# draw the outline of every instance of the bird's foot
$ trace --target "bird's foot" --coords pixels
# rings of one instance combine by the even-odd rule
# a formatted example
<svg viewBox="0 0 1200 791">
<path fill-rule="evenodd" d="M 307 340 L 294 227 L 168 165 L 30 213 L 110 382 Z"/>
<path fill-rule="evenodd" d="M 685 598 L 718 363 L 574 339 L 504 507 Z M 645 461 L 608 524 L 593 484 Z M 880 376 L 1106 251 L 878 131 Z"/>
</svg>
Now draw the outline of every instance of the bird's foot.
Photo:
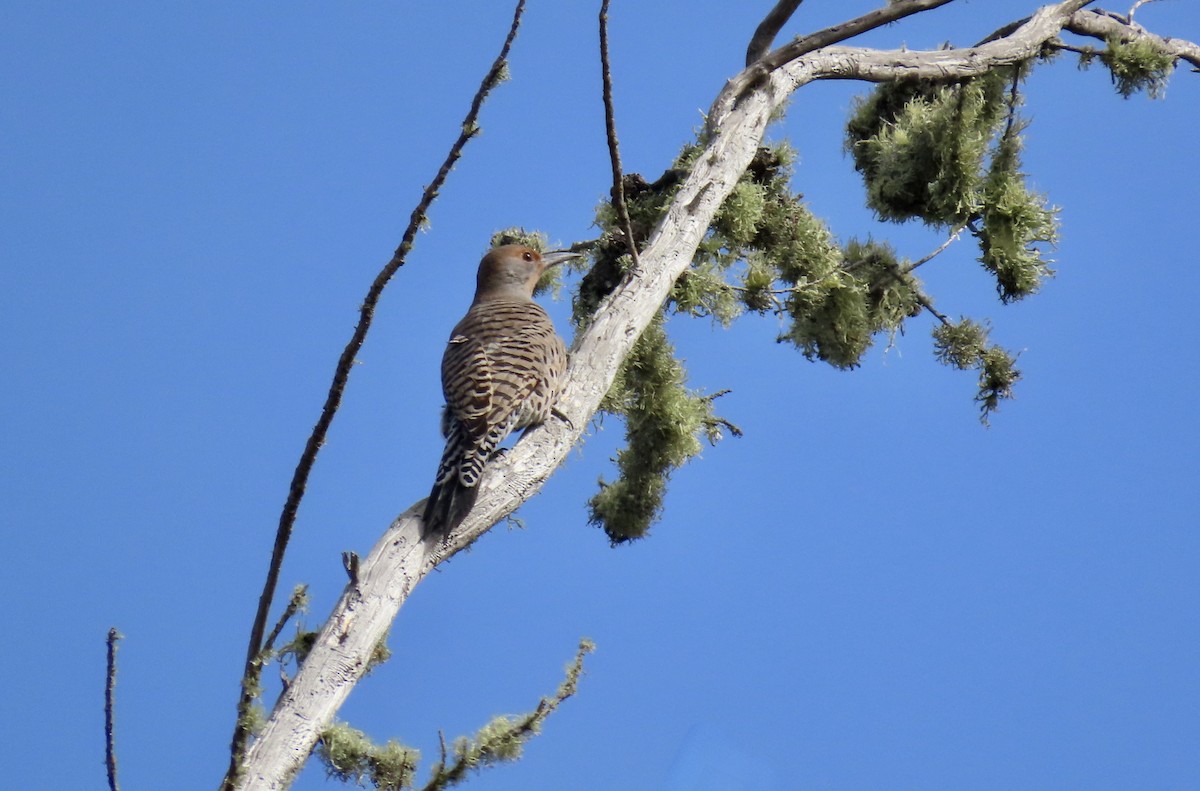
<svg viewBox="0 0 1200 791">
<path fill-rule="evenodd" d="M 575 426 L 569 417 L 564 413 L 555 407 L 552 407 L 550 414 L 565 423 L 570 429 L 574 430 Z"/>
</svg>

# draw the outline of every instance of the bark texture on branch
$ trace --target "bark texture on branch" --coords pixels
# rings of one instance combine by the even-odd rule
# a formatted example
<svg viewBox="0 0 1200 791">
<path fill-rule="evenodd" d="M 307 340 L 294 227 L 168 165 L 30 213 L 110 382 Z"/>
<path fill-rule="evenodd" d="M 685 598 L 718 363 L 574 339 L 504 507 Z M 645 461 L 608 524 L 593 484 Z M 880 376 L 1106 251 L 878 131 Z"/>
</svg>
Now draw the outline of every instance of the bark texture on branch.
<svg viewBox="0 0 1200 791">
<path fill-rule="evenodd" d="M 883 51 L 831 45 L 748 79 L 753 66 L 728 82 L 710 111 L 704 150 L 639 256 L 639 262 L 599 309 L 592 324 L 574 340 L 564 393 L 557 408 L 570 422 L 555 419 L 529 432 L 513 449 L 485 470 L 476 506 L 445 544 L 420 542 L 420 501 L 401 514 L 358 568 L 358 576 L 347 587 L 305 661 L 247 754 L 237 789 L 285 789 L 306 760 L 322 729 L 329 723 L 367 667 L 368 659 L 413 588 L 440 562 L 467 546 L 536 492 L 573 447 L 611 385 L 621 363 L 664 302 L 677 278 L 688 268 L 715 215 L 758 149 L 773 112 L 798 87 L 821 78 L 879 81 L 901 77 L 959 78 L 978 75 L 992 67 L 1027 60 L 1065 27 L 1084 2 L 1073 0 L 1043 8 L 1005 37 L 968 49 L 937 51 Z M 940 5 L 935 1 L 910 5 Z"/>
</svg>

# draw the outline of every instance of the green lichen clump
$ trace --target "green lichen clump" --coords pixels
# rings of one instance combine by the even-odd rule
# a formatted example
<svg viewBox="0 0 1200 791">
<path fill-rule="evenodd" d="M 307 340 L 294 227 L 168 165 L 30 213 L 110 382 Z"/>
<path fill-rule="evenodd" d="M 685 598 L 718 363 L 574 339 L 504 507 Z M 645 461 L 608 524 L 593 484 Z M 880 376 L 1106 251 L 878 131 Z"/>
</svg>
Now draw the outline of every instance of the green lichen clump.
<svg viewBox="0 0 1200 791">
<path fill-rule="evenodd" d="M 1021 375 L 1015 364 L 1015 357 L 1003 348 L 989 343 L 989 328 L 967 318 L 956 323 L 950 322 L 940 325 L 933 332 L 935 355 L 941 363 L 963 370 L 974 368 L 979 372 L 979 388 L 975 399 L 980 407 L 982 420 L 986 425 L 990 416 L 998 407 L 1001 401 L 1012 397 L 1012 388 Z"/>
<path fill-rule="evenodd" d="M 1011 302 L 1035 293 L 1053 272 L 1043 254 L 1043 247 L 1055 244 L 1057 237 L 1057 218 L 1054 210 L 1046 207 L 1044 197 L 1029 190 L 1019 169 L 1020 138 L 1018 134 L 1006 134 L 1000 141 L 982 192 L 983 198 L 977 233 L 981 251 L 981 263 L 996 279 L 998 292 L 1003 302 Z"/>
<path fill-rule="evenodd" d="M 796 345 L 807 357 L 843 368 L 854 367 L 879 332 L 894 333 L 905 319 L 919 311 L 918 282 L 885 244 L 852 241 L 843 247 L 789 187 L 795 154 L 784 142 L 761 148 L 718 212 L 689 269 L 678 279 L 660 315 L 644 332 L 616 378 L 601 410 L 623 418 L 627 445 L 616 454 L 617 480 L 600 480 L 600 491 L 589 501 L 589 521 L 603 528 L 613 544 L 643 537 L 661 513 L 667 483 L 673 471 L 698 454 L 705 440 L 715 444 L 726 432 L 738 435 L 738 428 L 714 414 L 714 398 L 687 386 L 687 373 L 666 334 L 666 314 L 707 317 L 725 326 L 747 312 L 774 312 L 788 320 L 780 339 Z M 604 234 L 597 246 L 596 264 L 583 280 L 575 302 L 575 320 L 582 327 L 632 263 L 612 207 L 604 203 L 597 217 Z M 689 145 L 664 177 L 650 185 L 638 176 L 626 176 L 626 193 L 635 237 L 640 243 L 657 221 L 678 184 L 677 174 L 685 172 L 700 149 Z"/>
<path fill-rule="evenodd" d="M 887 244 L 851 240 L 843 246 L 790 187 L 795 153 L 783 142 L 761 149 L 718 213 L 709 234 L 699 248 L 693 267 L 681 278 L 672 294 L 672 308 L 691 315 L 711 315 L 726 324 L 746 311 L 760 313 L 773 312 L 788 320 L 778 340 L 794 344 L 808 359 L 825 361 L 839 368 L 854 368 L 879 332 L 895 333 L 905 319 L 919 312 L 919 283 Z"/>
<path fill-rule="evenodd" d="M 858 101 L 847 127 L 846 146 L 867 186 L 867 205 L 885 220 L 898 222 L 917 218 L 934 225 L 959 226 L 978 212 L 981 202 L 980 192 L 982 164 L 997 128 L 1005 116 L 1005 75 L 996 71 L 979 78 L 948 85 L 935 85 L 925 81 L 903 81 L 884 83 L 867 97 Z"/>
<path fill-rule="evenodd" d="M 564 701 L 575 694 L 582 676 L 584 657 L 596 649 L 592 641 L 585 638 L 580 641 L 575 658 L 565 667 L 565 677 L 553 695 L 543 697 L 533 711 L 520 715 L 502 715 L 494 718 L 471 737 L 458 737 L 452 744 L 448 754 L 443 745 L 443 756 L 432 768 L 430 781 L 425 787 L 426 791 L 435 791 L 459 784 L 473 772 L 505 762 L 515 761 L 521 757 L 525 743 L 540 732 L 542 724 Z"/>
<path fill-rule="evenodd" d="M 585 638 L 580 640 L 575 658 L 566 665 L 564 679 L 552 695 L 542 697 L 533 711 L 519 715 L 496 716 L 472 736 L 456 738 L 448 751 L 443 741 L 441 758 L 432 766 L 430 779 L 424 787 L 425 791 L 435 791 L 459 784 L 472 773 L 487 767 L 519 759 L 526 742 L 539 733 L 544 722 L 562 703 L 576 693 L 583 671 L 584 658 L 596 648 L 591 641 Z M 369 783 L 382 791 L 401 791 L 412 787 L 421 753 L 393 739 L 379 745 L 363 732 L 339 721 L 322 730 L 314 755 L 323 762 L 330 777 L 362 786 Z"/>
<path fill-rule="evenodd" d="M 1126 98 L 1145 90 L 1153 100 L 1164 96 L 1167 84 L 1175 66 L 1175 57 L 1159 48 L 1153 41 L 1147 38 L 1136 38 L 1124 43 L 1117 36 L 1107 39 L 1107 48 L 1100 56 L 1101 61 L 1109 68 L 1115 87 L 1122 97 Z"/>
<path fill-rule="evenodd" d="M 719 439 L 721 421 L 713 415 L 712 399 L 689 390 L 685 385 L 686 374 L 667 337 L 661 313 L 643 333 L 624 363 L 602 406 L 603 411 L 624 417 L 627 446 L 617 454 L 618 480 L 611 482 L 600 479 L 600 491 L 589 501 L 589 522 L 603 528 L 614 544 L 643 537 L 661 512 L 667 482 L 672 472 L 701 451 L 700 435 L 705 435 L 713 443 Z"/>
<path fill-rule="evenodd" d="M 869 206 L 884 220 L 900 222 L 915 219 L 938 228 L 966 228 L 979 240 L 981 264 L 996 278 L 998 293 L 1006 303 L 1036 292 L 1044 278 L 1052 274 L 1042 250 L 1056 240 L 1056 210 L 1047 206 L 1044 197 L 1028 187 L 1019 160 L 1023 122 L 1016 116 L 1025 67 L 1007 67 L 974 79 L 941 86 L 915 81 L 885 83 L 857 104 L 848 126 L 846 145 L 866 186 Z"/>
<path fill-rule="evenodd" d="M 716 443 L 726 429 L 736 434 L 737 428 L 713 414 L 713 397 L 688 388 L 683 363 L 678 359 L 665 331 L 665 314 L 660 314 L 646 329 L 623 364 L 601 407 L 601 411 L 624 419 L 626 444 L 616 457 L 619 478 L 611 482 L 601 479 L 599 492 L 589 501 L 589 522 L 602 528 L 613 545 L 643 537 L 661 512 L 667 482 L 672 472 L 700 452 L 702 437 Z M 574 300 L 573 315 L 577 328 L 583 328 L 632 265 L 626 230 L 607 201 L 598 210 L 597 223 L 604 231 L 593 252 L 593 266 L 582 279 Z M 687 145 L 670 170 L 651 184 L 637 174 L 625 175 L 623 185 L 634 241 L 641 246 L 678 188 L 681 179 L 700 149 Z M 678 282 L 672 297 L 675 312 L 731 318 L 730 291 L 719 266 L 699 261 L 697 267 Z"/>
<path fill-rule="evenodd" d="M 785 305 L 793 323 L 783 339 L 795 344 L 808 359 L 821 360 L 841 369 L 855 368 L 878 334 L 885 332 L 891 335 L 898 331 L 906 319 L 919 314 L 921 307 L 919 299 L 920 285 L 905 262 L 898 260 L 894 251 L 889 245 L 872 241 L 861 242 L 852 238 L 840 252 L 840 268 L 822 281 L 822 288 L 794 288 Z"/>
<path fill-rule="evenodd" d="M 399 791 L 411 787 L 419 756 L 419 751 L 404 746 L 393 739 L 382 745 L 375 744 L 365 733 L 344 723 L 335 723 L 323 731 L 315 751 L 317 756 L 324 762 L 329 775 L 340 780 L 362 785 L 365 780 L 382 791 Z"/>
<path fill-rule="evenodd" d="M 933 227 L 968 231 L 979 243 L 979 262 L 994 277 L 999 298 L 1007 304 L 1037 292 L 1053 271 L 1045 254 L 1057 241 L 1057 209 L 1049 206 L 1044 196 L 1029 187 L 1019 159 L 1025 123 L 1019 118 L 1020 85 L 1030 64 L 997 69 L 979 78 L 942 85 L 911 81 L 884 84 L 857 104 L 847 131 L 847 147 L 866 185 L 869 206 L 884 220 L 900 222 L 915 219 Z M 935 355 L 946 364 L 980 371 L 977 400 L 984 423 L 1004 399 L 1012 398 L 1012 386 L 1019 378 L 1014 356 L 997 345 L 988 345 L 986 327 L 968 319 L 955 323 L 937 314 L 944 324 L 935 330 Z"/>
</svg>

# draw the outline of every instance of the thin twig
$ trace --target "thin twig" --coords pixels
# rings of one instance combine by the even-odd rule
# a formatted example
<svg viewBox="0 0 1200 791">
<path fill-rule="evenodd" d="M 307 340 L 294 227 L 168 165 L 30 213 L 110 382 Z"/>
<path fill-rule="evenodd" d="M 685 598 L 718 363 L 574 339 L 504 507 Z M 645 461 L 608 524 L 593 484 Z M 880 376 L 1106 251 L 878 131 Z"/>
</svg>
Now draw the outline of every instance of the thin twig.
<svg viewBox="0 0 1200 791">
<path fill-rule="evenodd" d="M 114 704 L 116 673 L 116 659 L 117 643 L 123 637 L 116 628 L 110 628 L 107 638 L 107 665 L 105 699 L 105 710 L 106 764 L 108 783 L 110 791 L 119 791 L 119 786 L 117 778 L 117 763 L 115 751 L 114 722 Z"/>
<path fill-rule="evenodd" d="M 1049 46 L 1056 50 L 1070 52 L 1088 57 L 1094 57 L 1100 54 L 1100 51 L 1093 47 L 1089 46 L 1079 46 L 1067 44 L 1060 39 L 1056 39 L 1047 43 Z"/>
<path fill-rule="evenodd" d="M 1001 136 L 1001 142 L 1011 141 L 1014 134 L 1018 131 L 1017 120 L 1018 115 L 1017 110 L 1020 100 L 1020 84 L 1022 76 L 1022 67 L 1018 66 L 1013 69 L 1012 79 L 1009 90 L 1008 109 L 1006 122 L 1004 131 Z"/>
<path fill-rule="evenodd" d="M 602 72 L 602 94 L 605 111 L 606 131 L 613 177 L 613 201 L 624 230 L 628 247 L 635 267 L 639 265 L 638 254 L 630 217 L 625 199 L 622 170 L 616 129 L 612 95 L 612 83 L 609 60 L 607 27 L 609 0 L 602 0 L 599 16 L 600 53 Z"/>
<path fill-rule="evenodd" d="M 750 66 L 769 51 L 772 44 L 779 31 L 789 20 L 803 0 L 779 0 L 758 26 L 747 48 L 746 61 L 746 66 Z"/>
<path fill-rule="evenodd" d="M 901 274 L 906 274 L 910 273 L 919 267 L 929 262 L 950 247 L 951 244 L 957 241 L 963 231 L 967 227 L 965 223 L 956 227 L 945 241 L 940 244 L 937 248 L 922 258 L 900 269 Z"/>
<path fill-rule="evenodd" d="M 231 746 L 231 762 L 223 787 L 228 790 L 233 787 L 248 738 L 245 717 L 253 701 L 261 666 L 259 661 L 267 619 L 277 585 L 282 561 L 314 463 L 338 408 L 357 354 L 363 345 L 383 289 L 403 264 L 428 211 L 468 141 L 480 132 L 476 122 L 483 101 L 503 79 L 508 55 L 518 30 L 526 0 L 517 1 L 511 26 L 499 55 L 489 69 L 473 99 L 458 136 L 432 182 L 425 189 L 417 206 L 413 211 L 401 242 L 390 260 L 377 275 L 361 305 L 359 321 L 337 364 L 332 383 L 320 416 L 313 429 L 294 473 L 280 518 L 267 576 L 251 631 L 238 707 L 238 715 Z"/>
<path fill-rule="evenodd" d="M 914 294 L 918 302 L 929 312 L 934 316 L 943 324 L 948 325 L 952 324 L 951 320 L 944 314 L 934 307 L 930 298 L 918 289 L 914 289 Z"/>
<path fill-rule="evenodd" d="M 289 603 L 264 642 L 261 654 L 265 654 L 271 651 L 276 640 L 289 620 L 302 608 L 306 607 L 307 601 L 307 585 L 298 585 L 294 591 Z"/>
<path fill-rule="evenodd" d="M 446 764 L 447 758 L 447 752 L 445 736 L 443 730 L 439 729 L 438 733 L 440 750 L 440 758 L 437 771 L 433 774 L 439 774 Z"/>
<path fill-rule="evenodd" d="M 1134 15 L 1137 9 L 1143 5 L 1155 0 L 1137 0 L 1128 12 L 1126 17 L 1129 24 L 1133 24 Z"/>
</svg>

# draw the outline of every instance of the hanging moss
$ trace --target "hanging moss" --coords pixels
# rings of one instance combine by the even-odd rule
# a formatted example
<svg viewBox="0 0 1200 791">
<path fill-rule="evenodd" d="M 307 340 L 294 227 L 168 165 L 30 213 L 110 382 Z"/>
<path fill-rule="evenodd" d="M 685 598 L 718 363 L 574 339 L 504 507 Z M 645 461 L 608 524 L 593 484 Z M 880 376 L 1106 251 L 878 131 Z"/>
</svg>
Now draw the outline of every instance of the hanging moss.
<svg viewBox="0 0 1200 791">
<path fill-rule="evenodd" d="M 933 334 L 935 357 L 940 363 L 964 370 L 976 365 L 985 347 L 988 336 L 987 328 L 968 318 L 956 323 L 941 324 L 935 327 Z"/>
<path fill-rule="evenodd" d="M 426 789 L 447 789 L 462 782 L 474 771 L 520 758 L 525 743 L 540 732 L 543 723 L 564 701 L 576 693 L 583 671 L 584 657 L 596 648 L 587 638 L 581 639 L 574 659 L 566 665 L 564 679 L 552 695 L 542 697 L 534 711 L 520 715 L 502 715 L 492 719 L 471 737 L 460 737 L 454 741 L 449 756 L 443 748 L 442 759 L 434 764 Z M 393 740 L 380 744 L 373 742 L 367 734 L 344 723 L 334 723 L 322 731 L 313 753 L 323 762 L 330 777 L 361 786 L 369 783 L 382 791 L 399 791 L 412 787 L 420 752 Z"/>
<path fill-rule="evenodd" d="M 987 426 L 991 414 L 998 409 L 1002 401 L 1013 397 L 1013 386 L 1020 379 L 1021 375 L 1015 364 L 1015 356 L 998 345 L 988 345 L 989 328 L 969 319 L 963 319 L 958 323 L 951 322 L 940 325 L 933 331 L 935 355 L 940 362 L 962 370 L 975 367 L 979 372 L 979 381 L 975 400 L 980 406 L 980 420 Z"/>
<path fill-rule="evenodd" d="M 684 273 L 674 285 L 668 301 L 674 311 L 697 317 L 712 317 L 726 327 L 741 314 L 743 307 L 741 301 L 716 264 L 703 261 Z"/>
<path fill-rule="evenodd" d="M 623 417 L 626 429 L 626 447 L 619 452 L 616 459 L 620 477 L 614 482 L 600 481 L 600 490 L 589 502 L 589 521 L 605 530 L 611 542 L 615 544 L 643 537 L 660 514 L 667 481 L 672 471 L 700 452 L 699 435 L 714 421 L 711 401 L 685 387 L 685 374 L 666 335 L 661 314 L 648 326 L 623 364 L 621 374 L 610 389 L 604 408 Z"/>
<path fill-rule="evenodd" d="M 794 291 L 786 302 L 786 309 L 792 320 L 789 331 L 780 338 L 796 345 L 809 360 L 819 359 L 841 369 L 856 368 L 862 355 L 871 343 L 871 329 L 866 290 L 854 278 L 845 277 L 826 288 Z"/>
<path fill-rule="evenodd" d="M 764 262 L 776 271 L 778 279 L 788 285 L 806 285 L 823 281 L 837 271 L 842 261 L 841 252 L 828 227 L 809 210 L 797 196 L 774 194 L 764 209 L 762 225 L 756 238 L 754 247 L 761 253 Z"/>
<path fill-rule="evenodd" d="M 278 656 L 282 662 L 290 657 L 294 660 L 297 667 L 303 664 L 315 643 L 318 633 L 317 631 L 307 631 L 297 627 L 296 633 L 293 639 L 279 649 Z"/>
<path fill-rule="evenodd" d="M 1109 69 L 1116 89 L 1122 97 L 1126 98 L 1145 90 L 1152 99 L 1162 98 L 1174 68 L 1175 57 L 1159 48 L 1155 43 L 1147 38 L 1136 38 L 1124 43 L 1117 37 L 1110 37 L 1107 41 L 1107 49 L 1098 56 Z"/>
<path fill-rule="evenodd" d="M 752 245 L 762 223 L 767 197 L 764 185 L 748 180 L 741 180 L 736 186 L 724 202 L 714 219 L 713 233 L 724 241 L 729 248 L 742 248 Z"/>
<path fill-rule="evenodd" d="M 905 320 L 920 313 L 919 285 L 911 273 L 906 271 L 890 246 L 873 241 L 861 242 L 853 239 L 839 252 L 842 262 L 836 273 L 807 288 L 793 288 L 784 306 L 792 321 L 788 331 L 780 338 L 796 345 L 808 359 L 824 361 L 841 369 L 855 368 L 879 332 L 897 332 Z"/>
<path fill-rule="evenodd" d="M 982 265 L 997 278 L 997 289 L 1002 301 L 1009 302 L 1021 299 L 1037 291 L 1046 277 L 1054 275 L 1044 256 L 1040 245 L 1053 245 L 1057 239 L 1057 224 L 1056 211 L 1046 206 L 1044 197 L 1029 190 L 1019 169 L 1019 136 L 1005 135 L 1000 143 L 986 182 L 979 234 Z"/>
<path fill-rule="evenodd" d="M 991 413 L 998 409 L 1002 400 L 1011 399 L 1013 395 L 1013 385 L 1022 377 L 1016 366 L 1015 357 L 1006 350 L 998 346 L 991 346 L 984 351 L 980 359 L 979 369 L 980 373 L 978 392 L 975 399 L 980 406 L 981 413 L 980 420 L 987 425 Z"/>
<path fill-rule="evenodd" d="M 920 288 L 917 279 L 905 268 L 890 245 L 872 240 L 862 242 L 852 238 L 843 249 L 843 269 L 865 286 L 869 328 L 872 333 L 898 331 L 906 319 L 920 314 L 922 308 L 919 298 Z"/>
<path fill-rule="evenodd" d="M 747 264 L 740 277 L 740 299 L 748 310 L 762 314 L 779 304 L 774 292 L 775 280 L 775 273 L 764 261 L 761 253 L 756 251 L 748 255 Z"/>
<path fill-rule="evenodd" d="M 865 182 L 868 204 L 882 219 L 897 222 L 918 218 L 931 225 L 950 226 L 961 224 L 978 212 L 982 162 L 1005 111 L 1005 70 L 999 70 L 977 78 L 952 84 L 934 85 L 925 81 L 900 81 L 882 84 L 868 98 L 858 101 L 847 128 L 846 147 Z"/>
</svg>

